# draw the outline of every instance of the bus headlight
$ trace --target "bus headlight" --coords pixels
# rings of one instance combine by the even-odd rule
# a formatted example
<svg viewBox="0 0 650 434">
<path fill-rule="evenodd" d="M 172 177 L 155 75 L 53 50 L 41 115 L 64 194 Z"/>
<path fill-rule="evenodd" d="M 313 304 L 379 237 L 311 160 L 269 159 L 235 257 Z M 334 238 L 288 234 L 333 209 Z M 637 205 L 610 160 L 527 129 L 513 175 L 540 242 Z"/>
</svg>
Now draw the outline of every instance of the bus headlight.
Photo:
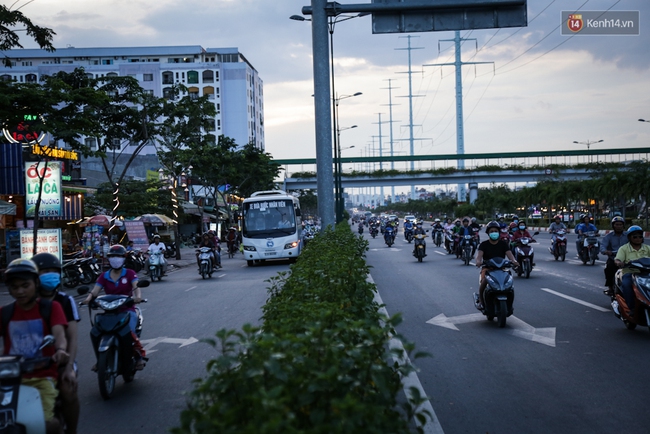
<svg viewBox="0 0 650 434">
<path fill-rule="evenodd" d="M 296 241 L 289 243 L 285 244 L 284 249 L 290 249 L 298 247 L 299 243 L 298 241 Z"/>
<path fill-rule="evenodd" d="M 244 245 L 243 248 L 245 251 L 256 251 L 256 248 L 254 246 L 250 246 Z"/>
</svg>

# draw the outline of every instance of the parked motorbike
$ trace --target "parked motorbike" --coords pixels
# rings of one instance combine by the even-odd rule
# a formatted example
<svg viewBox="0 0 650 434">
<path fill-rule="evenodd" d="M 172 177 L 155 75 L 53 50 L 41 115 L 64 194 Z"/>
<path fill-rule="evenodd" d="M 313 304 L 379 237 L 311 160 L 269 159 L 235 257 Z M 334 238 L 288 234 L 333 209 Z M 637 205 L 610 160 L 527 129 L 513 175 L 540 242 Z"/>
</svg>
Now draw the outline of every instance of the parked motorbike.
<svg viewBox="0 0 650 434">
<path fill-rule="evenodd" d="M 133 250 L 127 252 L 125 263 L 125 267 L 129 269 L 133 270 L 137 273 L 144 269 L 146 265 L 146 259 L 142 253 L 138 250 L 139 251 Z"/>
<path fill-rule="evenodd" d="M 436 247 L 440 247 L 442 245 L 444 237 L 443 233 L 443 229 L 434 229 L 432 235 L 433 241 L 436 246 Z"/>
<path fill-rule="evenodd" d="M 303 248 L 305 248 L 311 240 L 313 240 L 315 233 L 313 229 L 308 229 L 310 230 L 305 230 L 303 233 Z"/>
<path fill-rule="evenodd" d="M 85 258 L 77 260 L 81 270 L 80 281 L 81 284 L 87 285 L 95 282 L 98 277 L 101 273 L 101 270 L 95 258 Z"/>
<path fill-rule="evenodd" d="M 175 258 L 176 256 L 176 246 L 174 242 L 169 243 L 165 245 L 164 257 L 167 258 Z"/>
<path fill-rule="evenodd" d="M 79 263 L 79 259 L 72 259 L 68 260 L 64 260 L 62 266 L 62 281 L 63 285 L 67 288 L 73 288 L 77 287 L 80 283 L 83 273 Z"/>
<path fill-rule="evenodd" d="M 523 237 L 516 240 L 514 250 L 514 255 L 519 265 L 517 269 L 517 274 L 520 278 L 523 274 L 524 278 L 529 278 L 534 266 L 534 252 L 533 247 L 529 244 L 537 242 L 533 238 Z M 540 232 L 536 232 L 532 235 L 535 236 Z"/>
<path fill-rule="evenodd" d="M 632 275 L 633 288 L 635 297 L 635 306 L 631 312 L 623 296 L 621 289 L 622 270 L 617 271 L 615 279 L 614 295 L 611 304 L 613 310 L 616 317 L 622 320 L 626 327 L 630 330 L 635 329 L 637 325 L 650 327 L 650 258 L 642 258 L 625 263 L 625 266 L 639 272 Z"/>
<path fill-rule="evenodd" d="M 474 293 L 474 297 L 475 307 L 485 315 L 488 321 L 492 321 L 496 317 L 500 328 L 505 327 L 507 317 L 513 314 L 514 290 L 514 280 L 509 269 L 513 264 L 505 258 L 496 257 L 488 260 L 484 263 L 483 268 L 487 268 L 485 276 L 487 283 L 484 293 L 484 297 L 485 305 L 481 308 L 480 306 L 478 293 Z"/>
<path fill-rule="evenodd" d="M 89 313 L 91 328 L 91 340 L 97 359 L 97 371 L 98 383 L 101 396 L 106 400 L 110 398 L 114 390 L 116 378 L 121 375 L 126 383 L 133 381 L 136 371 L 137 358 L 133 346 L 134 342 L 129 324 L 129 311 L 121 311 L 120 307 L 129 307 L 135 305 L 133 298 L 123 295 L 110 294 L 98 297 L 89 304 Z M 138 319 L 136 330 L 136 335 L 140 337 L 143 319 L 140 309 L 136 306 L 136 312 Z M 146 280 L 139 280 L 138 287 L 148 287 L 150 282 Z M 102 313 L 92 314 L 92 310 L 102 310 Z"/>
<path fill-rule="evenodd" d="M 582 243 L 582 249 L 580 253 L 580 259 L 585 265 L 590 261 L 590 265 L 594 265 L 596 261 L 599 257 L 599 250 L 600 244 L 598 238 L 598 232 L 592 232 L 594 231 L 583 234 L 585 235 L 578 240 Z"/>
<path fill-rule="evenodd" d="M 566 231 L 563 229 L 559 229 L 556 233 L 555 243 L 552 249 L 550 249 L 556 261 L 561 258 L 561 261 L 565 261 L 566 253 L 567 242 Z"/>
<path fill-rule="evenodd" d="M 414 235 L 413 234 L 414 232 L 412 228 L 407 228 L 406 230 L 405 228 L 404 234 L 405 240 L 410 244 L 413 240 Z"/>
<path fill-rule="evenodd" d="M 159 281 L 162 280 L 163 272 L 163 263 L 164 259 L 163 257 L 163 253 L 159 251 L 160 252 L 153 253 L 149 252 L 149 272 L 152 282 L 157 278 Z"/>
<path fill-rule="evenodd" d="M 22 356 L 9 355 L 0 357 L 0 394 L 2 398 L 0 402 L 0 432 L 6 433 L 46 434 L 46 422 L 39 392 L 36 388 L 22 384 L 22 375 L 42 369 L 48 368 L 52 362 L 51 357 L 40 357 L 27 359 Z M 38 350 L 54 344 L 55 338 L 51 335 L 46 335 Z"/>
<path fill-rule="evenodd" d="M 418 262 L 422 262 L 424 257 L 426 256 L 425 251 L 425 238 L 428 236 L 425 234 L 417 234 L 413 236 L 414 242 L 414 250 L 413 255 L 417 258 Z"/>
<path fill-rule="evenodd" d="M 386 244 L 390 247 L 392 246 L 395 240 L 395 236 L 394 229 L 392 225 L 387 225 L 384 231 L 384 239 Z"/>
<path fill-rule="evenodd" d="M 207 275 L 210 279 L 214 270 L 213 262 L 212 249 L 209 247 L 202 247 L 197 250 L 199 254 L 199 272 L 204 280 Z"/>
</svg>

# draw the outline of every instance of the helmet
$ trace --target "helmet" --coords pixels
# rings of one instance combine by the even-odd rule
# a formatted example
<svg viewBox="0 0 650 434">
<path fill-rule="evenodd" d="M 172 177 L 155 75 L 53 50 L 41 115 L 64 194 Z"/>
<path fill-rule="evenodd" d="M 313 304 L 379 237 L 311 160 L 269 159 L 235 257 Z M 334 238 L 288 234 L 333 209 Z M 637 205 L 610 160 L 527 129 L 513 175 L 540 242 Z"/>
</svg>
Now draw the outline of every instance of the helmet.
<svg viewBox="0 0 650 434">
<path fill-rule="evenodd" d="M 614 224 L 614 223 L 619 222 L 624 224 L 625 222 L 624 218 L 620 216 L 616 216 L 611 219 L 611 225 L 613 228 Z"/>
<path fill-rule="evenodd" d="M 520 225 L 524 225 L 522 226 L 527 227 L 527 225 L 525 221 L 523 220 L 522 220 L 517 224 Z"/>
<path fill-rule="evenodd" d="M 494 221 L 490 221 L 486 226 L 486 228 L 485 232 L 488 234 L 491 228 L 495 228 L 498 230 L 500 230 L 500 226 L 498 222 Z"/>
<path fill-rule="evenodd" d="M 107 254 L 107 257 L 126 257 L 126 251 L 125 247 L 119 244 L 118 244 L 111 246 Z"/>
<path fill-rule="evenodd" d="M 156 238 L 160 239 L 160 235 L 159 234 L 155 234 L 153 237 L 154 241 Z"/>
<path fill-rule="evenodd" d="M 559 213 L 558 215 L 556 215 L 555 214 L 554 219 L 560 219 L 561 221 L 562 217 Z"/>
<path fill-rule="evenodd" d="M 472 223 L 475 223 L 476 221 L 476 217 L 472 217 L 471 220 Z"/>
<path fill-rule="evenodd" d="M 54 255 L 50 253 L 44 253 L 40 253 L 33 256 L 31 260 L 36 264 L 39 270 L 50 269 L 56 269 L 60 271 L 62 267 L 60 262 L 58 258 Z"/>
<path fill-rule="evenodd" d="M 470 220 L 468 217 L 464 217 L 462 221 L 465 222 L 469 222 Z"/>
<path fill-rule="evenodd" d="M 640 226 L 636 225 L 632 225 L 634 226 L 629 227 L 627 231 L 627 234 L 628 240 L 632 234 L 636 232 L 641 232 L 641 234 L 643 234 L 643 230 Z"/>
<path fill-rule="evenodd" d="M 512 218 L 513 222 L 515 220 L 519 220 L 519 217 L 517 215 L 513 215 Z"/>
<path fill-rule="evenodd" d="M 434 221 L 435 223 L 439 223 L 441 220 L 438 218 L 437 217 Z"/>
<path fill-rule="evenodd" d="M 579 219 L 580 220 L 582 220 L 586 217 L 588 216 L 585 214 L 580 214 Z"/>
<path fill-rule="evenodd" d="M 39 272 L 38 267 L 34 261 L 22 258 L 19 258 L 12 261 L 7 267 L 4 273 L 5 279 L 8 282 L 11 278 L 16 277 L 19 275 L 31 275 L 32 278 L 38 280 L 39 276 Z"/>
</svg>

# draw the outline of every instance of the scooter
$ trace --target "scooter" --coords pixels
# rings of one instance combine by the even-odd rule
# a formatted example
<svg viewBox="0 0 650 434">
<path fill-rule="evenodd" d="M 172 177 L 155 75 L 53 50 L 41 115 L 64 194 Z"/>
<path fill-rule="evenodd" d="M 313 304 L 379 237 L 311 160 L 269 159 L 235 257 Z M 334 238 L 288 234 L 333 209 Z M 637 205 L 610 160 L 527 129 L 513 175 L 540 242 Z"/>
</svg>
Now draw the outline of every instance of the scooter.
<svg viewBox="0 0 650 434">
<path fill-rule="evenodd" d="M 469 265 L 472 257 L 472 251 L 474 247 L 473 245 L 474 241 L 474 235 L 464 235 L 460 242 L 461 256 L 463 260 L 465 265 Z"/>
<path fill-rule="evenodd" d="M 447 250 L 448 254 L 452 254 L 455 250 L 455 243 L 454 239 L 453 232 L 449 230 L 447 230 L 445 234 L 445 246 Z"/>
<path fill-rule="evenodd" d="M 159 251 L 154 253 L 149 252 L 149 272 L 152 282 L 157 278 L 159 282 L 162 280 L 163 272 L 163 263 L 164 259 L 163 256 L 163 252 Z"/>
<path fill-rule="evenodd" d="M 0 433 L 7 433 L 46 434 L 46 422 L 39 392 L 36 388 L 22 384 L 22 375 L 41 369 L 48 368 L 52 362 L 51 357 L 39 357 L 31 359 L 26 359 L 22 356 L 9 356 L 0 356 Z M 54 344 L 55 338 L 51 335 L 46 335 L 38 350 Z"/>
<path fill-rule="evenodd" d="M 594 265 L 596 261 L 599 257 L 599 247 L 598 232 L 592 232 L 594 231 L 583 234 L 585 235 L 580 241 L 583 247 L 580 253 L 580 259 L 585 265 L 590 261 L 590 265 Z"/>
<path fill-rule="evenodd" d="M 485 305 L 481 309 L 478 293 L 473 293 L 474 297 L 475 307 L 485 315 L 488 321 L 492 321 L 496 317 L 500 328 L 505 327 L 507 317 L 513 314 L 514 290 L 514 280 L 509 269 L 513 264 L 505 258 L 496 257 L 487 260 L 482 267 L 487 269 L 485 276 L 487 283 L 484 293 L 484 297 Z"/>
<path fill-rule="evenodd" d="M 378 226 L 377 224 L 371 224 L 369 229 L 371 237 L 374 238 L 378 235 L 379 231 Z"/>
<path fill-rule="evenodd" d="M 395 240 L 395 238 L 394 229 L 392 225 L 387 225 L 384 231 L 384 239 L 386 244 L 390 247 L 392 246 Z"/>
<path fill-rule="evenodd" d="M 364 230 L 363 228 L 363 224 L 361 223 L 359 223 L 358 228 L 358 232 L 360 235 L 363 234 Z"/>
<path fill-rule="evenodd" d="M 523 237 L 516 240 L 514 251 L 514 255 L 520 265 L 517 269 L 517 275 L 521 277 L 522 275 L 526 278 L 529 278 L 534 265 L 534 252 L 533 247 L 529 244 L 537 242 L 533 238 Z M 536 232 L 532 235 L 535 236 L 540 232 Z"/>
<path fill-rule="evenodd" d="M 199 272 L 204 280 L 207 275 L 210 279 L 213 272 L 213 268 L 212 249 L 209 247 L 202 247 L 196 251 L 199 253 Z"/>
<path fill-rule="evenodd" d="M 121 374 L 126 383 L 133 381 L 136 370 L 137 361 L 133 346 L 134 342 L 129 324 L 129 311 L 120 311 L 120 307 L 129 307 L 134 305 L 134 299 L 128 296 L 111 294 L 98 297 L 89 304 L 89 313 L 91 328 L 91 340 L 97 359 L 97 371 L 98 383 L 101 396 L 106 400 L 110 398 L 114 390 L 116 378 Z M 140 309 L 136 307 L 137 320 L 136 333 L 139 339 L 141 333 L 143 320 Z M 146 280 L 138 280 L 137 287 L 146 287 L 151 283 Z M 93 316 L 91 311 L 100 309 L 104 311 Z"/>
<path fill-rule="evenodd" d="M 443 229 L 434 229 L 433 236 L 433 241 L 436 246 L 436 247 L 440 247 L 442 245 L 444 236 L 443 233 Z"/>
<path fill-rule="evenodd" d="M 413 234 L 414 232 L 412 228 L 405 228 L 404 234 L 405 238 L 406 241 L 410 244 L 413 240 L 414 235 Z"/>
<path fill-rule="evenodd" d="M 559 229 L 555 234 L 555 243 L 553 248 L 549 249 L 553 255 L 556 261 L 561 258 L 561 261 L 565 261 L 566 253 L 567 242 L 566 231 L 563 229 Z"/>
<path fill-rule="evenodd" d="M 174 242 L 165 245 L 164 257 L 167 258 L 171 258 L 176 256 L 176 246 Z"/>
<path fill-rule="evenodd" d="M 424 257 L 426 256 L 425 249 L 426 244 L 425 239 L 428 236 L 425 234 L 417 234 L 413 236 L 414 240 L 414 250 L 413 255 L 417 258 L 418 262 L 422 262 Z"/>
<path fill-rule="evenodd" d="M 633 311 L 630 311 L 621 290 L 622 276 L 622 270 L 618 270 L 615 277 L 614 295 L 611 304 L 613 310 L 616 317 L 622 320 L 629 331 L 635 329 L 637 325 L 650 327 L 650 258 L 641 258 L 626 263 L 625 267 L 633 269 L 639 272 L 632 275 L 633 288 L 635 297 L 635 305 Z"/>
</svg>

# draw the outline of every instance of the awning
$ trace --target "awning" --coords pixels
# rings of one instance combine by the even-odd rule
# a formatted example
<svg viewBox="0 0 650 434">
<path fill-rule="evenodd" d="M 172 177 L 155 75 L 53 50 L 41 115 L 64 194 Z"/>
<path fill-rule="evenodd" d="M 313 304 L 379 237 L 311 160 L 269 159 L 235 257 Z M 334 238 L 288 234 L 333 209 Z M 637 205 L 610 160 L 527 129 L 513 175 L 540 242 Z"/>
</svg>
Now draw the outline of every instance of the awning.
<svg viewBox="0 0 650 434">
<path fill-rule="evenodd" d="M 195 215 L 201 217 L 205 220 L 205 216 L 212 220 L 217 220 L 217 216 L 214 214 L 207 213 L 204 209 L 202 213 L 201 209 L 198 205 L 190 203 L 182 203 L 183 212 L 187 214 Z M 224 220 L 228 218 L 228 213 L 220 208 L 218 209 L 220 219 Z"/>
<path fill-rule="evenodd" d="M 0 215 L 16 215 L 16 205 L 10 202 L 5 202 L 7 201 L 0 200 Z"/>
</svg>

